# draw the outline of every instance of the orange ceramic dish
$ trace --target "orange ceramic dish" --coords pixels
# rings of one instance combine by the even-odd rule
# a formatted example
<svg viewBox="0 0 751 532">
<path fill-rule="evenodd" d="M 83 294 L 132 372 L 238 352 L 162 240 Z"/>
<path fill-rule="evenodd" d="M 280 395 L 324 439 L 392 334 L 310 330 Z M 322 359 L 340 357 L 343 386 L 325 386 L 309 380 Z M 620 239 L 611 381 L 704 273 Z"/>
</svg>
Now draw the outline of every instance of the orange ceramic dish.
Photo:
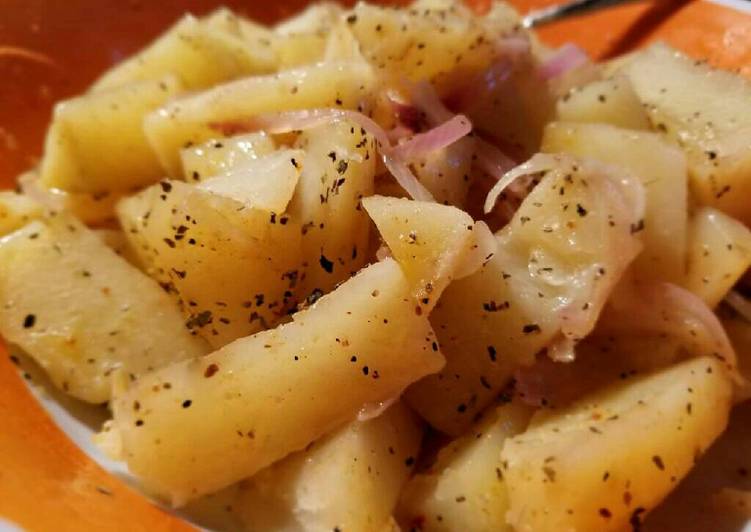
<svg viewBox="0 0 751 532">
<path fill-rule="evenodd" d="M 173 0 L 162 2 L 75 0 L 62 3 L 39 0 L 9 0 L 0 9 L 0 107 L 0 184 L 10 187 L 16 175 L 38 157 L 52 102 L 79 92 L 110 63 L 129 54 L 156 35 L 184 10 L 202 13 L 220 3 L 209 0 Z M 156 507 L 117 478 L 100 468 L 61 431 L 31 394 L 7 355 L 0 357 L 0 420 L 0 518 L 28 530 L 191 530 L 182 520 Z M 705 58 L 717 66 L 739 70 L 744 76 L 751 76 L 751 16 L 732 8 L 704 1 L 663 0 L 652 2 L 638 2 L 544 27 L 539 34 L 551 46 L 573 40 L 599 59 L 615 56 L 648 41 L 663 40 L 695 57 Z M 305 1 L 253 2 L 222 2 L 263 22 L 277 19 L 301 7 Z M 557 0 L 512 0 L 522 12 L 553 3 Z M 482 10 L 484 0 L 473 2 Z"/>
</svg>

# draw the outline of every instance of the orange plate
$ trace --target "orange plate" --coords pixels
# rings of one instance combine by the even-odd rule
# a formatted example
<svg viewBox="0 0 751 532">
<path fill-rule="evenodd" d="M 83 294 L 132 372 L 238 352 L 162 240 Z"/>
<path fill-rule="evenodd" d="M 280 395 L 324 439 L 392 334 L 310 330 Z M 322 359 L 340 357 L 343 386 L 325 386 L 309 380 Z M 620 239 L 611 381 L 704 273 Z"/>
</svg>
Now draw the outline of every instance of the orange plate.
<svg viewBox="0 0 751 532">
<path fill-rule="evenodd" d="M 40 154 L 43 135 L 53 101 L 81 92 L 96 75 L 118 59 L 131 54 L 165 28 L 185 10 L 200 14 L 223 2 L 208 0 L 165 0 L 157 2 L 138 0 L 69 0 L 65 2 L 38 0 L 6 0 L 0 13 L 0 186 L 10 187 L 14 176 L 31 164 Z M 0 356 L 0 515 L 28 530 L 146 530 L 150 531 L 189 530 L 187 525 L 156 507 L 95 464 L 56 426 L 30 393 L 7 356 Z M 663 40 L 699 58 L 705 58 L 722 67 L 739 69 L 744 75 L 751 75 L 751 15 L 702 1 L 656 0 L 637 2 L 546 27 L 539 32 L 545 42 L 555 45 L 568 41 L 579 43 L 596 58 L 609 58 L 651 40 Z M 305 0 L 291 0 L 272 2 L 232 0 L 223 3 L 256 19 L 271 22 L 304 6 Z M 521 11 L 550 4 L 558 0 L 514 0 Z M 33 54 L 18 55 L 18 50 L 34 50 Z"/>
</svg>

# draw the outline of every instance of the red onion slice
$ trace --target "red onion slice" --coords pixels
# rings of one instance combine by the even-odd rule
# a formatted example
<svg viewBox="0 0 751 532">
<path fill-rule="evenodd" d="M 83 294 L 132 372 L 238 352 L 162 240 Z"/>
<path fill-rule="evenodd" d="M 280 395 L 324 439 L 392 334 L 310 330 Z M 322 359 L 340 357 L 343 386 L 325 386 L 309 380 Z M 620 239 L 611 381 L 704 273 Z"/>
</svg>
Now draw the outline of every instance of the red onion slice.
<svg viewBox="0 0 751 532">
<path fill-rule="evenodd" d="M 751 324 L 751 302 L 736 291 L 731 291 L 725 298 L 725 302 L 731 307 L 745 320 Z"/>
<path fill-rule="evenodd" d="M 417 134 L 392 149 L 391 156 L 402 161 L 413 161 L 430 153 L 447 147 L 470 133 L 472 129 L 471 123 L 467 117 L 463 115 L 456 115 L 451 119 L 436 127 L 426 132 Z"/>
<path fill-rule="evenodd" d="M 478 138 L 476 142 L 476 153 L 478 166 L 486 173 L 498 181 L 508 172 L 518 164 L 505 154 L 496 146 L 482 139 Z"/>
<path fill-rule="evenodd" d="M 524 163 L 512 169 L 504 174 L 493 187 L 488 194 L 484 206 L 484 211 L 486 214 L 491 212 L 502 192 L 512 183 L 517 179 L 524 176 L 550 170 L 557 167 L 559 163 L 555 156 L 548 154 L 538 153 Z"/>
<path fill-rule="evenodd" d="M 451 119 L 454 115 L 443 103 L 432 85 L 427 80 L 413 84 L 405 82 L 413 105 L 423 112 L 431 125 L 437 125 L 445 122 Z"/>
<path fill-rule="evenodd" d="M 567 43 L 554 52 L 539 68 L 539 75 L 544 80 L 551 80 L 559 77 L 589 62 L 589 57 L 581 48 L 571 43 Z"/>
</svg>

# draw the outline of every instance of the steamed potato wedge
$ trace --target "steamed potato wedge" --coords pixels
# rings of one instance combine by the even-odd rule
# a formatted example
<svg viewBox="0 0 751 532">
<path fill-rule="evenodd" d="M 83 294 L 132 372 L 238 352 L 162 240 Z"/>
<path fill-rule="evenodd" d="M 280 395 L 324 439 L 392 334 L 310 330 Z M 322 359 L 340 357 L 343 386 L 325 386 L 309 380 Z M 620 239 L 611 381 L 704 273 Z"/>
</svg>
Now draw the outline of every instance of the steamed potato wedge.
<svg viewBox="0 0 751 532">
<path fill-rule="evenodd" d="M 379 196 L 373 196 L 362 200 L 363 206 L 375 224 L 394 257 L 399 263 L 412 286 L 416 307 L 427 315 L 435 305 L 446 287 L 450 284 L 468 254 L 473 241 L 474 222 L 469 215 L 459 209 L 434 203 Z"/>
<path fill-rule="evenodd" d="M 443 370 L 410 387 L 405 398 L 431 425 L 445 433 L 456 436 L 467 430 L 475 417 L 500 393 L 517 367 L 532 362 L 535 354 L 547 346 L 554 357 L 553 342 L 570 345 L 589 334 L 611 289 L 641 247 L 632 227 L 641 215 L 636 208 L 642 192 L 637 180 L 614 169 L 561 156 L 552 158 L 546 174 L 522 204 L 509 224 L 498 233 L 498 249 L 476 274 L 453 282 L 445 291 L 430 317 L 448 362 Z"/>
<path fill-rule="evenodd" d="M 375 83 L 373 71 L 368 64 L 349 63 L 322 63 L 280 72 L 274 75 L 250 77 L 214 87 L 204 92 L 177 100 L 152 113 L 145 119 L 144 128 L 146 135 L 168 174 L 174 177 L 182 174 L 179 153 L 181 149 L 217 137 L 218 130 L 210 125 L 248 119 L 258 114 L 283 111 L 327 107 L 339 107 L 347 109 L 357 109 L 364 101 Z"/>
<path fill-rule="evenodd" d="M 47 136 L 40 171 L 42 188 L 57 188 L 70 193 L 84 193 L 98 195 L 130 192 L 155 182 L 163 176 L 163 171 L 155 154 L 146 139 L 142 126 L 144 115 L 166 103 L 181 91 L 181 84 L 175 77 L 167 77 L 154 80 L 138 81 L 104 91 L 87 94 L 56 104 Z"/>
<path fill-rule="evenodd" d="M 314 443 L 303 451 L 294 454 L 262 471 L 251 479 L 240 484 L 239 491 L 232 504 L 244 530 L 298 530 L 307 532 L 330 531 L 335 529 L 368 532 L 382 532 L 389 522 L 400 492 L 411 471 L 417 455 L 422 434 L 420 423 L 412 412 L 400 403 L 396 403 L 376 418 L 365 421 L 355 421 Z"/>
<path fill-rule="evenodd" d="M 647 132 L 626 130 L 603 124 L 587 124 L 554 122 L 547 125 L 544 134 L 542 150 L 549 152 L 562 152 L 593 159 L 622 168 L 634 175 L 643 183 L 646 194 L 646 206 L 644 220 L 636 229 L 642 232 L 641 237 L 644 243 L 644 249 L 635 262 L 634 267 L 640 279 L 670 281 L 682 278 L 685 273 L 685 260 L 687 248 L 687 220 L 688 198 L 686 160 L 682 152 L 655 134 Z"/>
<path fill-rule="evenodd" d="M 507 404 L 486 415 L 468 434 L 452 442 L 440 452 L 436 463 L 427 471 L 412 478 L 405 488 L 398 510 L 399 520 L 407 531 L 415 528 L 427 532 L 452 532 L 469 529 L 474 532 L 512 532 L 505 519 L 508 508 L 508 494 L 502 471 L 503 466 L 500 453 L 506 439 L 524 431 L 531 415 L 531 409 L 517 404 Z"/>
<path fill-rule="evenodd" d="M 561 411 L 542 411 L 535 416 L 526 432 L 507 440 L 502 452 L 503 472 L 509 495 L 509 523 L 519 532 L 543 530 L 616 531 L 639 526 L 646 514 L 660 502 L 690 470 L 698 458 L 725 429 L 731 405 L 732 384 L 723 366 L 711 358 L 697 358 L 665 370 L 602 390 Z"/>
<path fill-rule="evenodd" d="M 297 148 L 305 150 L 306 155 L 297 188 L 288 209 L 289 217 L 301 227 L 303 256 L 300 278 L 301 296 L 314 298 L 328 292 L 368 263 L 370 222 L 360 203 L 361 199 L 373 194 L 376 157 L 375 143 L 372 137 L 348 121 L 336 121 L 303 132 L 295 142 Z"/>
<path fill-rule="evenodd" d="M 623 69 L 647 111 L 653 127 L 680 145 L 686 153 L 693 197 L 702 205 L 714 207 L 746 223 L 751 223 L 751 211 L 747 207 L 747 199 L 751 193 L 751 152 L 747 149 L 751 142 L 751 85 L 744 78 L 724 71 L 712 69 L 701 62 L 692 60 L 660 43 L 632 56 Z"/>
<path fill-rule="evenodd" d="M 444 361 L 427 318 L 414 312 L 409 283 L 396 262 L 389 259 L 368 267 L 305 310 L 295 315 L 291 323 L 236 341 L 199 360 L 175 364 L 141 378 L 113 401 L 114 419 L 113 430 L 122 440 L 123 457 L 131 470 L 142 478 L 146 486 L 177 505 L 248 477 L 355 418 L 362 406 L 394 398 L 409 384 L 441 368 Z"/>
<path fill-rule="evenodd" d="M 650 125 L 647 115 L 642 106 L 627 77 L 621 75 L 606 79 L 594 81 L 582 87 L 574 89 L 557 101 L 556 108 L 556 119 L 563 122 L 593 123 L 609 124 L 616 127 L 635 130 L 650 130 Z"/>
<path fill-rule="evenodd" d="M 751 232 L 744 224 L 717 210 L 709 207 L 704 207 L 694 213 L 690 224 L 687 274 L 684 286 L 700 297 L 711 307 L 715 307 L 725 296 L 743 275 L 751 264 Z"/>
<path fill-rule="evenodd" d="M 195 358 L 209 351 L 205 343 L 190 333 L 176 304 L 157 284 L 117 255 L 95 234 L 71 217 L 58 215 L 52 218 L 35 221 L 4 238 L 0 245 L 0 331 L 6 340 L 21 347 L 47 371 L 55 385 L 76 398 L 93 403 L 104 403 L 110 398 L 113 374 L 117 372 L 135 376 L 180 360 Z"/>
<path fill-rule="evenodd" d="M 237 18 L 227 10 L 219 10 L 207 20 L 198 19 L 191 15 L 185 15 L 160 37 L 146 48 L 103 74 L 92 86 L 93 91 L 109 90 L 139 81 L 159 79 L 167 73 L 175 75 L 187 90 L 202 89 L 224 81 L 244 76 L 269 72 L 275 68 L 276 60 L 269 38 L 270 32 L 262 27 Z"/>
<path fill-rule="evenodd" d="M 206 339 L 215 349 L 233 340 L 273 326 L 296 304 L 294 292 L 298 283 L 301 246 L 301 228 L 286 215 L 278 214 L 178 181 L 164 181 L 124 200 L 118 206 L 119 219 L 131 243 L 150 274 L 175 293 L 186 315 L 188 326 Z"/>
</svg>

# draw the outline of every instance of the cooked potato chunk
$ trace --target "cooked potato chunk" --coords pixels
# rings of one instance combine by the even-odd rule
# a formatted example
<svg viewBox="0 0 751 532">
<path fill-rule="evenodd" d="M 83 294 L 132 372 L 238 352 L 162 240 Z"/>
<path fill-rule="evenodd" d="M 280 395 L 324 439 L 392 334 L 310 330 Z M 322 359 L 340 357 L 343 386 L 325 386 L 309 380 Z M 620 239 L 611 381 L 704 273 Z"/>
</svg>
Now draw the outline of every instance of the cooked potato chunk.
<svg viewBox="0 0 751 532">
<path fill-rule="evenodd" d="M 302 227 L 303 262 L 300 275 L 302 296 L 315 298 L 326 292 L 358 271 L 368 260 L 370 222 L 359 201 L 373 194 L 376 154 L 373 138 L 349 121 L 337 121 L 303 132 L 294 144 L 306 152 L 302 173 L 294 196 L 288 210 L 290 217 Z"/>
<path fill-rule="evenodd" d="M 389 521 L 402 487 L 411 471 L 418 452 L 422 431 L 416 417 L 404 406 L 398 403 L 374 419 L 354 422 L 264 470 L 249 480 L 242 483 L 232 506 L 246 530 L 296 530 L 314 532 L 320 531 L 345 530 L 368 532 L 382 532 Z"/>
<path fill-rule="evenodd" d="M 320 61 L 324 59 L 327 43 L 327 37 L 334 27 L 339 23 L 343 10 L 340 5 L 330 2 L 315 2 L 297 15 L 277 25 L 274 29 L 274 38 L 271 43 L 276 55 L 280 69 L 295 67 Z"/>
<path fill-rule="evenodd" d="M 419 474 L 408 483 L 400 503 L 398 517 L 406 530 L 417 529 L 427 532 L 456 532 L 466 530 L 477 532 L 512 532 L 506 521 L 506 513 L 508 509 L 508 494 L 502 471 L 500 452 L 506 439 L 524 431 L 531 415 L 531 409 L 517 404 L 508 404 L 487 415 L 466 436 L 454 441 L 441 451 L 436 463 L 425 473 Z"/>
<path fill-rule="evenodd" d="M 430 192 L 438 203 L 464 208 L 471 183 L 470 179 L 472 158 L 475 148 L 474 138 L 467 137 L 458 141 L 445 149 L 432 152 L 414 164 L 415 174 L 418 179 Z"/>
<path fill-rule="evenodd" d="M 471 9 L 459 1 L 416 1 L 410 10 L 397 10 L 387 7 L 371 5 L 364 2 L 358 3 L 346 18 L 351 30 L 360 43 L 365 58 L 397 79 L 402 75 L 413 81 L 426 80 L 433 82 L 442 96 L 466 84 L 468 77 L 487 67 L 499 54 L 495 46 L 498 39 L 504 35 L 514 33 L 514 28 L 519 21 L 518 15 L 510 9 L 496 9 L 492 25 L 482 18 L 473 16 Z"/>
<path fill-rule="evenodd" d="M 635 179 L 596 164 L 561 157 L 551 160 L 551 169 L 526 199 L 510 223 L 498 234 L 499 244 L 497 252 L 477 273 L 452 283 L 446 290 L 430 317 L 447 359 L 447 365 L 440 373 L 427 377 L 409 389 L 406 396 L 408 403 L 436 428 L 451 435 L 461 435 L 471 424 L 476 414 L 482 411 L 504 387 L 517 367 L 531 362 L 538 351 L 549 345 L 551 357 L 566 358 L 567 354 L 556 355 L 550 343 L 559 340 L 566 346 L 584 337 L 591 329 L 611 289 L 641 247 L 636 234 L 632 234 L 632 226 L 641 215 L 636 207 L 642 190 Z"/>
<path fill-rule="evenodd" d="M 725 429 L 731 405 L 732 386 L 726 370 L 713 358 L 699 358 L 645 377 L 605 389 L 561 411 L 542 411 L 535 416 L 526 432 L 507 441 L 501 455 L 510 504 L 508 521 L 519 532 L 542 530 L 616 531 L 639 526 L 646 514 L 656 506 L 690 470 L 697 459 Z"/>
<path fill-rule="evenodd" d="M 208 191 L 214 194 L 232 199 L 244 204 L 249 207 L 276 213 L 284 213 L 291 199 L 295 190 L 305 158 L 305 153 L 301 150 L 279 150 L 271 154 L 239 164 L 226 174 L 206 179 L 195 187 L 199 189 Z"/>
<path fill-rule="evenodd" d="M 176 76 L 186 88 L 192 90 L 204 88 L 238 77 L 269 72 L 275 68 L 276 60 L 269 37 L 270 31 L 244 20 L 239 19 L 226 10 L 221 10 L 207 20 L 200 20 L 190 15 L 186 15 L 145 49 L 109 70 L 92 87 L 93 91 L 109 90 L 139 81 L 158 79 L 168 73 Z"/>
<path fill-rule="evenodd" d="M 203 143 L 183 149 L 180 154 L 183 171 L 183 176 L 186 181 L 201 181 L 211 177 L 229 172 L 237 165 L 272 153 L 277 148 L 272 138 L 264 133 L 260 132 L 235 136 L 223 139 L 211 139 Z"/>
<path fill-rule="evenodd" d="M 751 232 L 744 224 L 713 208 L 705 207 L 697 211 L 692 217 L 689 236 L 688 270 L 685 283 L 686 288 L 700 297 L 711 307 L 715 307 L 726 295 L 751 264 Z"/>
<path fill-rule="evenodd" d="M 121 224 L 143 262 L 149 266 L 149 273 L 174 291 L 188 317 L 188 326 L 195 330 L 217 348 L 233 340 L 270 327 L 295 306 L 294 291 L 297 284 L 300 258 L 300 226 L 284 215 L 253 207 L 232 199 L 177 181 L 163 181 L 158 184 L 123 201 L 118 208 Z"/>
<path fill-rule="evenodd" d="M 647 115 L 642 106 L 627 77 L 620 75 L 609 79 L 595 81 L 574 90 L 567 94 L 557 102 L 557 119 L 566 122 L 589 123 L 603 123 L 626 129 L 643 130 L 651 129 Z"/>
<path fill-rule="evenodd" d="M 62 102 L 56 105 L 47 137 L 40 171 L 41 179 L 40 185 L 47 188 L 58 188 L 71 193 L 85 193 L 97 195 L 130 192 L 142 186 L 156 182 L 163 175 L 163 171 L 144 134 L 142 126 L 144 115 L 162 105 L 182 90 L 179 81 L 172 76 L 158 80 L 139 81 L 109 90 L 88 94 Z"/>
<path fill-rule="evenodd" d="M 3 236 L 24 226 L 33 220 L 42 217 L 45 209 L 43 205 L 27 196 L 11 191 L 2 191 L 0 194 L 0 236 Z"/>
<path fill-rule="evenodd" d="M 325 107 L 358 108 L 369 93 L 375 81 L 371 67 L 362 63 L 323 63 L 292 70 L 284 71 L 274 75 L 252 77 L 220 85 L 204 92 L 177 100 L 150 114 L 144 124 L 146 135 L 164 167 L 172 177 L 182 175 L 179 157 L 180 149 L 216 137 L 217 131 L 211 125 L 250 117 L 262 113 Z"/>
<path fill-rule="evenodd" d="M 110 398 L 112 373 L 118 371 L 135 376 L 176 361 L 197 357 L 207 352 L 207 346 L 187 330 L 177 305 L 158 285 L 109 249 L 98 236 L 70 217 L 59 215 L 49 219 L 36 221 L 7 236 L 0 244 L 0 330 L 6 340 L 21 347 L 46 370 L 55 384 L 74 397 L 93 403 L 104 403 Z"/>
<path fill-rule="evenodd" d="M 199 360 L 173 365 L 141 378 L 114 402 L 114 431 L 120 432 L 124 457 L 132 471 L 141 477 L 149 488 L 179 504 L 242 480 L 355 418 L 361 407 L 393 398 L 410 383 L 438 370 L 444 362 L 426 317 L 415 314 L 408 281 L 395 261 L 388 259 L 367 268 L 304 311 L 294 315 L 294 322 L 236 341 Z"/>
<path fill-rule="evenodd" d="M 457 270 L 466 258 L 473 243 L 472 233 L 474 223 L 471 217 L 459 209 L 434 203 L 378 196 L 363 199 L 363 205 L 374 222 L 394 257 L 399 263 L 412 286 L 417 308 L 427 315 L 437 303 L 440 296 L 456 275 Z"/>
<path fill-rule="evenodd" d="M 682 152 L 653 133 L 631 131 L 601 124 L 550 123 L 545 130 L 542 150 L 550 152 L 564 152 L 618 166 L 630 172 L 642 181 L 646 194 L 646 206 L 644 220 L 635 230 L 643 231 L 641 235 L 645 248 L 635 262 L 634 266 L 640 279 L 670 281 L 682 278 L 685 273 L 688 198 L 686 160 Z"/>
<path fill-rule="evenodd" d="M 623 67 L 640 99 L 645 104 L 652 126 L 680 144 L 687 155 L 692 194 L 701 204 L 715 207 L 747 223 L 751 223 L 751 212 L 746 200 L 751 194 L 751 151 L 747 150 L 751 142 L 751 130 L 747 125 L 751 120 L 751 87 L 745 78 L 724 71 L 714 70 L 702 63 L 694 61 L 663 45 L 656 45 L 636 55 Z"/>
</svg>

